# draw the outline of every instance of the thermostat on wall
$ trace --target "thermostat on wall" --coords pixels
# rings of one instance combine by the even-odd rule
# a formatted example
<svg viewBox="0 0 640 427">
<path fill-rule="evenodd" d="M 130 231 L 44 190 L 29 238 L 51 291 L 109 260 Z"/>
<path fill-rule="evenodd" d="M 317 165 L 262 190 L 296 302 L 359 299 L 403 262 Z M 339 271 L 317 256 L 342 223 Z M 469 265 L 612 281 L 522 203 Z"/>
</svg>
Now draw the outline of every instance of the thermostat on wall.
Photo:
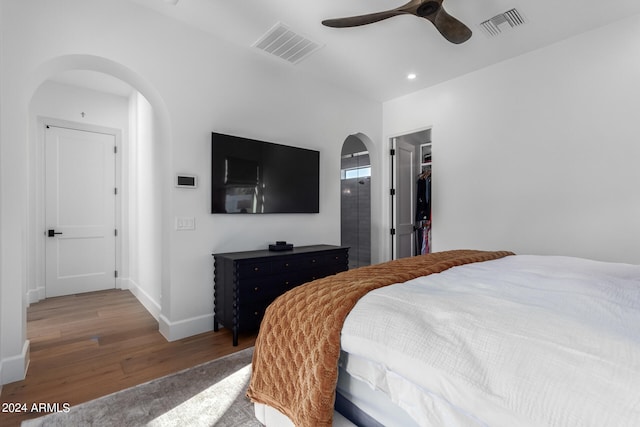
<svg viewBox="0 0 640 427">
<path fill-rule="evenodd" d="M 178 174 L 177 176 L 176 174 L 176 187 L 185 188 L 197 188 L 198 180 L 197 181 L 197 176 L 193 175 Z"/>
</svg>

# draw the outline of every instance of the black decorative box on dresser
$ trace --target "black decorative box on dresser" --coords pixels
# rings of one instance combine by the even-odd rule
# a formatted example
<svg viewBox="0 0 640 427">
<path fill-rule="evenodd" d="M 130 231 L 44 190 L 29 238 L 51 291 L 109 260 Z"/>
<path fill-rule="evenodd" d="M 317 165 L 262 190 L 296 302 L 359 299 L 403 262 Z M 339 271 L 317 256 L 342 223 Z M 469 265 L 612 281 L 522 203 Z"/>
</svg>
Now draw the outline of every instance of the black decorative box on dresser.
<svg viewBox="0 0 640 427">
<path fill-rule="evenodd" d="M 294 287 L 313 280 L 348 270 L 348 247 L 324 245 L 309 246 L 297 247 L 287 251 L 279 251 L 259 250 L 255 251 L 214 254 L 214 331 L 218 331 L 220 323 L 232 330 L 234 347 L 238 342 L 238 332 L 258 329 L 266 308 L 275 298 Z"/>
</svg>

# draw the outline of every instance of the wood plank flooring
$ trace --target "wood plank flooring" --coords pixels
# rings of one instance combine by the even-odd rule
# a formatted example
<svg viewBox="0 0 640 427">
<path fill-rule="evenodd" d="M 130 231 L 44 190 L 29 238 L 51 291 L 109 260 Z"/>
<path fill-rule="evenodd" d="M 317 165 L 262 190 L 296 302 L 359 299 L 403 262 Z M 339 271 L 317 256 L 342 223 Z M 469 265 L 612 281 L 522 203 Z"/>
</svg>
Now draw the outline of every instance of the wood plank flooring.
<svg viewBox="0 0 640 427">
<path fill-rule="evenodd" d="M 231 332 L 226 328 L 168 343 L 158 330 L 158 323 L 128 290 L 110 290 L 48 299 L 31 305 L 27 311 L 27 334 L 30 341 L 30 362 L 26 380 L 3 385 L 0 400 L 6 410 L 5 403 L 25 404 L 30 409 L 34 403 L 67 403 L 72 406 L 203 363 L 254 345 L 256 334 L 240 334 L 238 347 L 232 347 Z M 14 413 L 0 412 L 0 426 L 19 426 L 23 420 L 44 415 L 44 413 Z"/>
</svg>

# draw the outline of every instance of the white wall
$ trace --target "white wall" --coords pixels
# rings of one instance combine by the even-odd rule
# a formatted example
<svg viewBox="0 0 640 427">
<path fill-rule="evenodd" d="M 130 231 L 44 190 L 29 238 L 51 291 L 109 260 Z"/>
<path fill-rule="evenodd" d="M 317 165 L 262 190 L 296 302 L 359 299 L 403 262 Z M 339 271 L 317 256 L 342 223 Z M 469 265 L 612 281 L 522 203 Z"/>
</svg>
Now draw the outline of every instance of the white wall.
<svg viewBox="0 0 640 427">
<path fill-rule="evenodd" d="M 130 184 L 129 188 L 131 209 L 129 213 L 130 221 L 130 254 L 129 259 L 130 267 L 130 289 L 152 314 L 158 319 L 161 311 L 162 255 L 162 225 L 161 218 L 162 203 L 157 182 L 161 182 L 163 170 L 155 140 L 156 129 L 153 108 L 142 95 L 137 94 L 131 97 L 130 112 L 132 116 L 132 138 L 129 155 L 130 161 Z"/>
<path fill-rule="evenodd" d="M 7 102 L 12 98 L 20 98 L 20 89 L 12 84 L 11 59 L 12 50 L 7 45 L 8 35 L 4 30 L 4 24 L 8 15 L 5 2 L 1 2 L 2 36 L 0 51 L 2 70 L 0 74 L 0 124 L 0 203 L 0 279 L 0 317 L 0 354 L 2 369 L 1 383 L 7 383 L 19 379 L 26 369 L 29 348 L 24 325 L 26 324 L 26 283 L 24 279 L 26 267 L 25 233 L 27 204 L 26 192 L 27 172 L 27 144 L 14 143 L 18 141 L 27 141 L 23 134 L 22 139 L 16 134 L 26 132 L 27 101 L 22 98 L 13 103 Z M 23 111 L 22 119 L 18 119 L 17 110 Z M 19 133 L 14 128 L 21 125 Z"/>
<path fill-rule="evenodd" d="M 434 177 L 433 182 L 433 245 L 435 250 L 458 248 L 504 249 L 522 253 L 575 255 L 602 260 L 640 263 L 640 194 L 637 187 L 640 182 L 640 142 L 637 128 L 640 91 L 640 18 L 636 16 L 416 93 L 384 103 L 384 133 L 386 137 L 429 125 L 433 126 Z"/>
<path fill-rule="evenodd" d="M 0 393 L 4 382 L 3 369 L 4 357 L 5 359 L 3 348 L 4 341 L 0 332 Z M 0 272 L 0 331 L 4 329 L 2 327 L 4 320 L 3 311 L 3 301 L 7 301 L 7 298 L 3 297 L 3 288 L 1 284 L 2 277 Z M 3 69 L 3 51 L 2 47 L 3 36 L 0 30 L 0 81 L 2 81 Z M 0 247 L 0 271 L 1 273 L 3 260 L 2 253 L 2 247 Z M 0 130 L 2 127 L 2 103 L 0 103 Z M 0 175 L 0 197 L 2 197 L 2 183 L 3 177 Z M 2 22 L 3 10 L 1 2 L 0 5 L 0 22 Z M 0 225 L 0 241 L 3 241 L 2 228 Z M 0 100 L 3 96 L 2 86 L 0 83 Z M 0 224 L 2 224 L 2 212 L 0 208 Z M 0 155 L 1 157 L 1 150 Z"/>
<path fill-rule="evenodd" d="M 308 78 L 287 62 L 267 57 L 249 47 L 241 51 L 224 42 L 124 0 L 31 0 L 4 0 L 2 4 L 3 52 L 0 110 L 0 231 L 2 235 L 0 285 L 3 299 L 0 335 L 3 357 L 25 361 L 25 305 L 26 263 L 32 255 L 28 253 L 26 212 L 31 208 L 25 183 L 29 164 L 28 139 L 29 103 L 40 84 L 55 73 L 74 67 L 106 72 L 129 83 L 148 99 L 154 110 L 154 144 L 158 147 L 157 160 L 163 173 L 157 185 L 162 210 L 159 220 L 161 231 L 161 331 L 171 340 L 212 329 L 212 252 L 264 248 L 272 240 L 287 240 L 299 245 L 320 243 L 340 244 L 339 171 L 340 147 L 347 136 L 357 132 L 365 133 L 375 145 L 380 143 L 382 106 Z M 321 150 L 321 213 L 312 215 L 221 216 L 209 214 L 210 134 L 213 130 Z M 197 190 L 178 190 L 171 184 L 176 172 L 197 174 L 201 184 Z M 195 217 L 196 230 L 176 232 L 174 228 L 175 216 Z"/>
</svg>

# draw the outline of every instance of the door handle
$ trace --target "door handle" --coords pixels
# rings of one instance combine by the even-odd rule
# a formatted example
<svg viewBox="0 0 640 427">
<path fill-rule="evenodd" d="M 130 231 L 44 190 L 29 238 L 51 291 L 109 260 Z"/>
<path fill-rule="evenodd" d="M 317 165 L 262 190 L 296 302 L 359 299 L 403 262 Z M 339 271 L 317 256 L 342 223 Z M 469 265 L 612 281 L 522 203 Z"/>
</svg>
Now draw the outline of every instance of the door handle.
<svg viewBox="0 0 640 427">
<path fill-rule="evenodd" d="M 55 230 L 51 229 L 49 229 L 48 232 L 48 237 L 54 237 L 54 235 L 60 234 L 64 234 L 61 232 L 55 232 Z"/>
</svg>

